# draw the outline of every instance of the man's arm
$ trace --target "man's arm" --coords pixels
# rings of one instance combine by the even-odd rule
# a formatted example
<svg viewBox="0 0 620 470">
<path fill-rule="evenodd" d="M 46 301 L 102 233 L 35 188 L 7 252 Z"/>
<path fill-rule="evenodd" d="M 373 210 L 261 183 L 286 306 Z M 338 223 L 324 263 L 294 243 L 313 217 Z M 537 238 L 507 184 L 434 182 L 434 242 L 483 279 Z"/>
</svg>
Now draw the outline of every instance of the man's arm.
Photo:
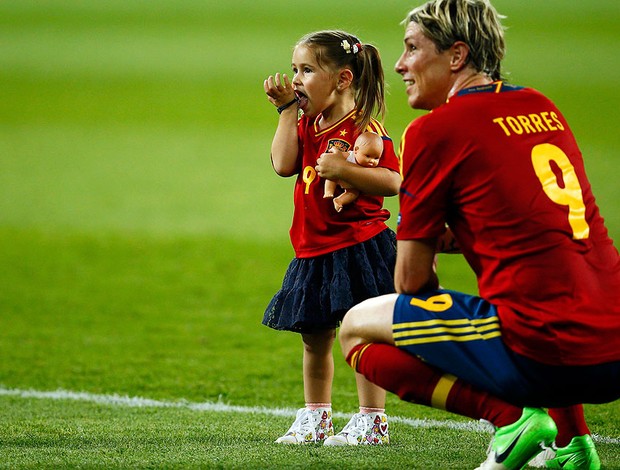
<svg viewBox="0 0 620 470">
<path fill-rule="evenodd" d="M 428 290 L 437 289 L 439 286 L 438 278 L 433 267 L 434 263 L 437 243 L 437 239 L 422 239 L 418 240 L 397 240 L 397 257 L 395 271 L 395 288 L 397 293 L 404 294 L 416 294 Z"/>
</svg>

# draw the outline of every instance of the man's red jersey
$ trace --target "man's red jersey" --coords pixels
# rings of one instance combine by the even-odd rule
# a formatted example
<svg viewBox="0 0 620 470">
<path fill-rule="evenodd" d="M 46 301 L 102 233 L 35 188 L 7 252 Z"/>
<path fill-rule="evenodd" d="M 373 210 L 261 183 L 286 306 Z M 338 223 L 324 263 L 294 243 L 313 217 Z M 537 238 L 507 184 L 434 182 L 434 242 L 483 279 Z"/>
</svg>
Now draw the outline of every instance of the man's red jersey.
<svg viewBox="0 0 620 470">
<path fill-rule="evenodd" d="M 620 256 L 609 237 L 586 176 L 581 153 L 565 119 L 553 103 L 535 90 L 498 83 L 464 90 L 444 105 L 411 123 L 405 132 L 402 143 L 403 179 L 400 196 L 401 212 L 397 235 L 402 240 L 436 237 L 442 235 L 446 222 L 453 232 L 465 257 L 477 275 L 480 296 L 498 306 L 504 341 L 514 351 L 538 361 L 554 365 L 585 365 L 620 360 Z"/>
<path fill-rule="evenodd" d="M 305 115 L 301 117 L 298 124 L 299 150 L 299 171 L 294 190 L 294 202 L 295 208 L 290 236 L 297 258 L 305 258 L 318 256 L 368 240 L 387 228 L 385 222 L 390 216 L 389 211 L 383 208 L 383 197 L 366 195 L 362 193 L 354 203 L 346 206 L 341 212 L 335 211 L 332 198 L 324 198 L 324 180 L 317 175 L 315 168 L 317 160 L 321 154 L 333 147 L 345 152 L 353 149 L 353 145 L 359 133 L 355 125 L 355 112 L 353 111 L 328 129 L 320 130 L 317 124 L 320 118 L 308 119 Z M 378 167 L 383 167 L 399 172 L 399 162 L 394 150 L 393 143 L 382 125 L 373 119 L 366 130 L 382 136 L 384 148 Z"/>
</svg>

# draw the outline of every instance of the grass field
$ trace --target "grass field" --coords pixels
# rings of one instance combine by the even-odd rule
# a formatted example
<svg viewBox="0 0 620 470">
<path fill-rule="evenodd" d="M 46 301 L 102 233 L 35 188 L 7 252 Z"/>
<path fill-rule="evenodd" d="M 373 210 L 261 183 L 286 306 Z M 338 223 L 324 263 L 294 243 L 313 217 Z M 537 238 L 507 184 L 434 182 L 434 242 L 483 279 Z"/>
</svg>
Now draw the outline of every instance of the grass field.
<svg viewBox="0 0 620 470">
<path fill-rule="evenodd" d="M 466 419 L 388 399 L 393 444 L 386 448 L 329 449 L 316 446 L 281 448 L 271 443 L 289 425 L 295 409 L 302 405 L 300 340 L 295 334 L 274 332 L 260 325 L 264 307 L 278 287 L 292 253 L 287 234 L 292 212 L 292 180 L 276 177 L 269 164 L 269 147 L 277 116 L 263 95 L 262 81 L 268 74 L 289 69 L 291 45 L 307 31 L 336 27 L 349 30 L 381 48 L 389 85 L 387 126 L 395 141 L 415 113 L 408 109 L 399 77 L 391 71 L 402 46 L 401 20 L 415 3 L 392 0 L 370 3 L 320 0 L 303 4 L 288 1 L 134 0 L 4 0 L 0 8 L 0 468 L 417 468 L 422 469 L 473 468 L 483 460 L 489 434 Z M 594 191 L 613 239 L 620 240 L 620 188 L 614 174 L 620 166 L 619 38 L 620 6 L 616 0 L 494 1 L 507 18 L 508 55 L 504 64 L 512 82 L 541 89 L 562 108 L 579 140 Z M 620 402 L 586 409 L 605 469 L 620 468 Z M 333 400 L 339 428 L 357 405 L 353 376 L 338 352 Z M 472 292 L 476 287 L 466 265 L 457 257 L 440 258 L 442 285 Z M 386 204 L 396 213 L 396 199 Z"/>
</svg>

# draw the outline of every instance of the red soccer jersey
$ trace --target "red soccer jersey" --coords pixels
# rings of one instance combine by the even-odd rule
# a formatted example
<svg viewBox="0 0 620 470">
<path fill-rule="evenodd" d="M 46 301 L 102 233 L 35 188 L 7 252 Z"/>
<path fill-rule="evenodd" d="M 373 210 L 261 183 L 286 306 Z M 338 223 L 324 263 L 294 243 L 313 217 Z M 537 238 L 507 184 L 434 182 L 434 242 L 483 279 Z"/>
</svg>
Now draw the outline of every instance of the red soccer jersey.
<svg viewBox="0 0 620 470">
<path fill-rule="evenodd" d="M 498 306 L 504 341 L 516 352 L 548 364 L 583 365 L 620 360 L 620 257 L 608 235 L 585 173 L 582 157 L 568 124 L 553 103 L 538 92 L 530 89 L 498 84 L 464 90 L 446 104 L 411 123 L 404 135 L 402 153 L 404 179 L 400 196 L 401 212 L 397 235 L 402 240 L 435 237 L 443 233 L 446 222 L 451 227 L 465 257 L 477 275 L 480 296 Z"/>
<path fill-rule="evenodd" d="M 385 222 L 390 216 L 389 211 L 383 208 L 383 197 L 366 195 L 361 193 L 354 203 L 346 206 L 341 212 L 335 211 L 332 198 L 324 198 L 324 180 L 317 175 L 315 168 L 317 159 L 331 147 L 344 151 L 350 151 L 359 133 L 356 128 L 354 117 L 356 113 L 352 112 L 337 123 L 326 129 L 320 130 L 317 125 L 320 116 L 314 119 L 302 116 L 298 124 L 299 148 L 299 171 L 294 190 L 294 199 L 295 209 L 290 236 L 297 258 L 305 258 L 318 256 L 368 240 L 386 228 Z M 378 165 L 399 172 L 399 164 L 392 141 L 381 124 L 373 119 L 366 130 L 380 134 L 383 140 L 384 149 Z"/>
</svg>

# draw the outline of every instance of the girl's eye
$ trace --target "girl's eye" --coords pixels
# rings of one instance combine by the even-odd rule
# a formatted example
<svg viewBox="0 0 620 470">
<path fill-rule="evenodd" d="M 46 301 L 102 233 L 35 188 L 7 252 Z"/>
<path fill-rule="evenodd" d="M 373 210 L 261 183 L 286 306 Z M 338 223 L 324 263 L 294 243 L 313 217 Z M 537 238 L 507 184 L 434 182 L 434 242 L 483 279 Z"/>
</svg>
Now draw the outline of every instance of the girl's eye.
<svg viewBox="0 0 620 470">
<path fill-rule="evenodd" d="M 313 71 L 309 68 L 305 68 L 304 71 L 304 73 L 310 73 Z"/>
</svg>

